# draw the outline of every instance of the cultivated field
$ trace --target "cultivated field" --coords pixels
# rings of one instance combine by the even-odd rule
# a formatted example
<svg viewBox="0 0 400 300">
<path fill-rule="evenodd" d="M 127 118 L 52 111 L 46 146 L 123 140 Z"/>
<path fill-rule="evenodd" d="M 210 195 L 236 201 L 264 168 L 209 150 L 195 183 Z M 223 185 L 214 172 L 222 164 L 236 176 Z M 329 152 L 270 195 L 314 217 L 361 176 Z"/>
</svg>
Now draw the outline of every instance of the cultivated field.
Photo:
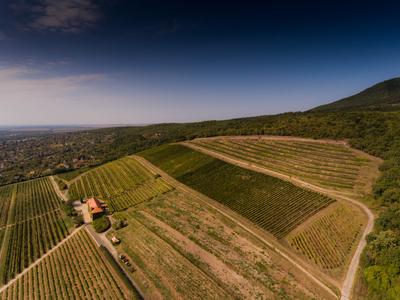
<svg viewBox="0 0 400 300">
<path fill-rule="evenodd" d="M 118 251 L 128 256 L 137 270 L 132 274 L 148 298 L 188 299 L 330 299 L 330 295 L 326 295 L 280 255 L 232 221 L 206 204 L 194 199 L 190 195 L 174 190 L 159 196 L 139 206 L 113 215 L 117 218 L 126 219 L 130 225 L 111 234 L 121 239 L 121 244 L 116 247 Z"/>
<path fill-rule="evenodd" d="M 134 158 L 128 157 L 101 166 L 81 175 L 70 187 L 69 192 L 70 198 L 75 199 L 87 198 L 93 196 L 106 200 L 111 210 L 118 211 L 123 210 L 131 206 L 136 205 L 172 189 L 161 177 L 152 174 L 137 162 Z"/>
<path fill-rule="evenodd" d="M 359 241 L 360 235 L 366 222 L 365 218 L 362 214 L 359 209 L 341 204 L 337 204 L 330 209 L 327 213 L 318 218 L 313 222 L 304 226 L 289 235 L 286 239 L 292 247 L 314 263 L 323 268 L 329 270 L 341 269 L 348 261 L 356 244 Z"/>
<path fill-rule="evenodd" d="M 46 177 L 17 184 L 17 191 L 15 207 L 13 214 L 13 218 L 14 222 L 24 221 L 31 218 L 36 217 L 55 210 L 59 209 L 60 204 L 62 201 L 55 192 L 49 178 Z"/>
<path fill-rule="evenodd" d="M 48 177 L 34 180 L 16 184 L 15 187 L 15 197 L 14 204 L 8 215 L 7 226 L 4 230 L 5 239 L 2 245 L 0 255 L 0 277 L 1 283 L 6 283 L 63 239 L 69 234 L 69 221 L 62 214 L 59 207 L 62 200 L 56 194 Z"/>
<path fill-rule="evenodd" d="M 317 193 L 302 189 L 292 184 L 273 177 L 238 167 L 216 159 L 181 145 L 167 145 L 148 150 L 139 154 L 171 175 L 181 182 L 191 187 L 209 197 L 225 205 L 268 231 L 278 238 L 282 238 L 305 220 L 327 206 L 335 200 Z"/>
<path fill-rule="evenodd" d="M 15 281 L 0 294 L 0 299 L 4 300 L 13 299 L 134 299 L 134 295 L 130 293 L 116 274 L 99 249 L 94 243 L 85 230 L 82 229 L 66 242 Z"/>
<path fill-rule="evenodd" d="M 13 193 L 16 185 L 8 185 L 6 186 L 0 187 L 0 227 L 4 227 L 5 226 L 7 222 L 7 218 L 9 213 L 10 205 Z"/>
<path fill-rule="evenodd" d="M 347 147 L 342 143 L 309 141 L 286 138 L 211 138 L 207 139 L 197 139 L 190 142 L 192 144 L 213 151 L 227 155 L 234 158 L 253 163 L 279 173 L 298 178 L 305 181 L 322 187 L 344 192 L 358 194 L 364 194 L 370 192 L 372 182 L 378 173 L 376 164 L 369 157 Z"/>
</svg>

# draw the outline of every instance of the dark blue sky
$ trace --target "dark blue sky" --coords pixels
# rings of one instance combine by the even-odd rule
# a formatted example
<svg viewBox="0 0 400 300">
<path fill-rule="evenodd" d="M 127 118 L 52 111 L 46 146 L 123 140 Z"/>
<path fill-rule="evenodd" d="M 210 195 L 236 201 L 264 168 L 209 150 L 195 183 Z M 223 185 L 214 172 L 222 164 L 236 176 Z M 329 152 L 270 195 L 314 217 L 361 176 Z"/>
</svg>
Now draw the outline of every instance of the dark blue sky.
<svg viewBox="0 0 400 300">
<path fill-rule="evenodd" d="M 0 122 L 6 124 L 48 124 L 139 123 L 215 119 L 303 110 L 349 95 L 379 81 L 398 76 L 400 68 L 400 19 L 398 15 L 400 3 L 385 1 L 274 1 L 213 1 L 55 0 L 2 0 L 0 4 L 0 103 L 5 109 L 0 111 Z"/>
</svg>

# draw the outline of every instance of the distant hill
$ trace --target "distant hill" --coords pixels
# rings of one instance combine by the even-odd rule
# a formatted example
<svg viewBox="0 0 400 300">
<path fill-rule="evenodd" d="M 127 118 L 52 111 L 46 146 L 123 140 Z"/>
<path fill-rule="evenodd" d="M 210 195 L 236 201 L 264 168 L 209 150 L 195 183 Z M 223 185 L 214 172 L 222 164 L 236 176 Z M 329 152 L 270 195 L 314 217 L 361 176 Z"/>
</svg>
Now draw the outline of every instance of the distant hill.
<svg viewBox="0 0 400 300">
<path fill-rule="evenodd" d="M 364 111 L 379 110 L 387 111 L 392 110 L 400 110 L 400 78 L 395 78 L 377 84 L 357 94 L 331 103 L 314 108 L 310 111 L 318 112 L 316 111 L 327 111 L 360 110 Z"/>
</svg>

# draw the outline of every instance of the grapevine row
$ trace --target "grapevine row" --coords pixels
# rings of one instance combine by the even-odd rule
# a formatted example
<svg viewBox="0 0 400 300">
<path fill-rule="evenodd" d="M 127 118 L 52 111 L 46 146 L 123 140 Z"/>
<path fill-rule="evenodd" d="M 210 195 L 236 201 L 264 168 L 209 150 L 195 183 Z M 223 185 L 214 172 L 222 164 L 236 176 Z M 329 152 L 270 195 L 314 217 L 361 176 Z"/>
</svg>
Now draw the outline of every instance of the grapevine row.
<svg viewBox="0 0 400 300">
<path fill-rule="evenodd" d="M 46 177 L 17 184 L 17 188 L 16 203 L 14 210 L 14 221 L 17 222 L 21 221 L 58 209 L 62 200 L 58 196 L 54 190 L 54 189 L 49 178 Z"/>
<path fill-rule="evenodd" d="M 163 178 L 158 178 L 158 179 L 147 181 L 143 184 L 139 185 L 134 188 L 112 197 L 109 199 L 109 203 L 113 211 L 120 211 L 132 206 L 136 205 L 153 198 L 158 195 L 163 194 L 171 190 L 173 188 L 162 179 Z"/>
<path fill-rule="evenodd" d="M 37 265 L 26 273 L 4 291 L 0 295 L 0 300 L 19 299 L 128 299 L 132 297 L 126 290 L 122 282 L 120 282 L 112 271 L 112 268 L 105 263 L 106 260 L 102 254 L 85 231 L 81 229 L 77 234 L 59 248 L 53 253 L 45 258 Z"/>
<path fill-rule="evenodd" d="M 357 240 L 362 228 L 362 219 L 350 209 L 343 206 L 340 206 L 329 214 L 319 219 L 302 231 L 289 238 L 289 242 L 293 248 L 300 252 L 310 260 L 322 267 L 326 269 L 334 269 L 342 266 L 345 262 L 351 251 L 354 244 Z"/>
<path fill-rule="evenodd" d="M 7 242 L 7 246 L 2 263 L 2 281 L 5 283 L 31 264 L 68 235 L 68 230 L 62 218 L 60 211 L 54 211 L 47 214 L 17 223 L 9 228 L 10 234 L 10 238 Z"/>
<path fill-rule="evenodd" d="M 82 175 L 81 178 L 71 185 L 69 193 L 72 199 L 77 199 L 86 198 L 90 196 L 95 196 L 103 198 L 107 198 L 113 195 L 122 193 L 127 190 L 150 179 L 155 177 L 137 162 L 137 161 L 130 157 L 126 157 L 117 161 L 109 163 L 88 172 Z"/>
<path fill-rule="evenodd" d="M 0 227 L 2 227 L 6 225 L 11 201 L 13 192 L 15 188 L 15 185 L 6 185 L 8 186 L 0 187 Z"/>
<path fill-rule="evenodd" d="M 342 164 L 347 161 L 334 160 L 331 164 L 327 164 L 328 160 L 317 156 L 311 157 L 305 157 L 303 153 L 293 153 L 289 155 L 279 149 L 273 149 L 272 144 L 263 143 L 262 145 L 253 141 L 245 141 L 241 142 L 233 141 L 200 140 L 191 142 L 197 145 L 215 151 L 220 152 L 239 159 L 255 163 L 266 167 L 271 170 L 292 176 L 296 176 L 324 186 L 334 187 L 344 189 L 352 189 L 357 184 L 359 167 L 350 167 L 344 168 Z"/>
<path fill-rule="evenodd" d="M 211 157 L 181 145 L 171 145 L 167 147 L 163 146 L 140 154 L 162 168 L 166 172 L 174 175 L 176 179 L 228 207 L 273 234 L 278 238 L 282 238 L 312 215 L 335 201 L 318 193 L 302 189 L 292 184 L 273 177 L 236 166 Z M 177 157 L 176 153 L 181 153 Z"/>
</svg>

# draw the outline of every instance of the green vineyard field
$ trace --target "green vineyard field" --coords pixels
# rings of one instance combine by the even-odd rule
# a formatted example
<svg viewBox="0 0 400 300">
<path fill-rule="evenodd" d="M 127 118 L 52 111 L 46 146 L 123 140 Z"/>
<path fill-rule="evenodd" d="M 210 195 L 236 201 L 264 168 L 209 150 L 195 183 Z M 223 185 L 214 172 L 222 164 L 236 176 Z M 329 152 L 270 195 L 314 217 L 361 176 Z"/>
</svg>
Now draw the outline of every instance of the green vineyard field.
<svg viewBox="0 0 400 300">
<path fill-rule="evenodd" d="M 6 225 L 10 207 L 13 192 L 16 185 L 9 185 L 1 187 L 0 188 L 0 227 L 2 227 Z"/>
<path fill-rule="evenodd" d="M 335 269 L 343 266 L 350 255 L 353 247 L 357 242 L 364 223 L 362 216 L 350 208 L 340 204 L 335 210 L 317 220 L 303 230 L 288 238 L 290 245 L 297 251 L 301 253 L 310 260 L 325 269 Z"/>
<path fill-rule="evenodd" d="M 18 222 L 44 214 L 58 209 L 62 200 L 58 196 L 54 190 L 49 178 L 46 177 L 17 184 L 17 190 L 16 201 L 13 216 L 14 222 Z"/>
<path fill-rule="evenodd" d="M 363 185 L 362 179 L 360 177 L 361 168 L 370 162 L 367 159 L 358 157 L 349 149 L 342 145 L 338 144 L 324 144 L 316 142 L 310 142 L 287 140 L 251 139 L 248 138 L 244 139 L 200 139 L 192 141 L 192 144 L 242 160 L 254 163 L 280 173 L 297 177 L 310 182 L 324 187 L 350 191 Z"/>
<path fill-rule="evenodd" d="M 71 199 L 81 199 L 93 196 L 106 200 L 111 210 L 118 211 L 123 210 L 131 206 L 136 205 L 168 191 L 172 189 L 161 177 L 155 176 L 134 159 L 129 157 L 112 162 L 83 174 L 80 178 L 71 185 L 69 192 Z"/>
<path fill-rule="evenodd" d="M 0 262 L 0 279 L 1 283 L 6 283 L 44 254 L 69 234 L 69 224 L 71 224 L 67 217 L 63 215 L 60 209 L 60 205 L 62 201 L 57 195 L 48 177 L 15 184 L 14 186 L 15 198 L 13 208 L 10 209 L 7 221 L 7 228 L 1 231 L 5 238 L 2 247 Z M 11 191 L 6 194 L 10 195 Z"/>
<path fill-rule="evenodd" d="M 55 211 L 41 216 L 17 223 L 10 227 L 10 238 L 6 252 L 5 259 L 2 267 L 5 271 L 3 281 L 5 283 L 31 264 L 68 235 L 68 229 L 65 224 L 59 211 Z"/>
<path fill-rule="evenodd" d="M 134 299 L 134 295 L 132 295 L 114 273 L 112 268 L 105 262 L 106 260 L 99 249 L 91 239 L 85 230 L 80 230 L 76 235 L 66 242 L 5 289 L 0 295 L 0 299 L 4 300 L 13 299 Z"/>
<path fill-rule="evenodd" d="M 120 211 L 148 200 L 158 195 L 166 193 L 173 188 L 168 184 L 161 178 L 161 177 L 153 180 L 150 180 L 131 189 L 117 195 L 110 197 L 108 201 L 109 204 L 114 211 Z"/>
<path fill-rule="evenodd" d="M 167 145 L 145 151 L 139 154 L 171 175 L 178 180 L 235 211 L 270 232 L 278 238 L 282 238 L 305 220 L 334 201 L 334 200 L 317 193 L 302 189 L 292 184 L 273 177 L 262 174 L 238 167 L 213 158 L 180 145 Z"/>
</svg>

